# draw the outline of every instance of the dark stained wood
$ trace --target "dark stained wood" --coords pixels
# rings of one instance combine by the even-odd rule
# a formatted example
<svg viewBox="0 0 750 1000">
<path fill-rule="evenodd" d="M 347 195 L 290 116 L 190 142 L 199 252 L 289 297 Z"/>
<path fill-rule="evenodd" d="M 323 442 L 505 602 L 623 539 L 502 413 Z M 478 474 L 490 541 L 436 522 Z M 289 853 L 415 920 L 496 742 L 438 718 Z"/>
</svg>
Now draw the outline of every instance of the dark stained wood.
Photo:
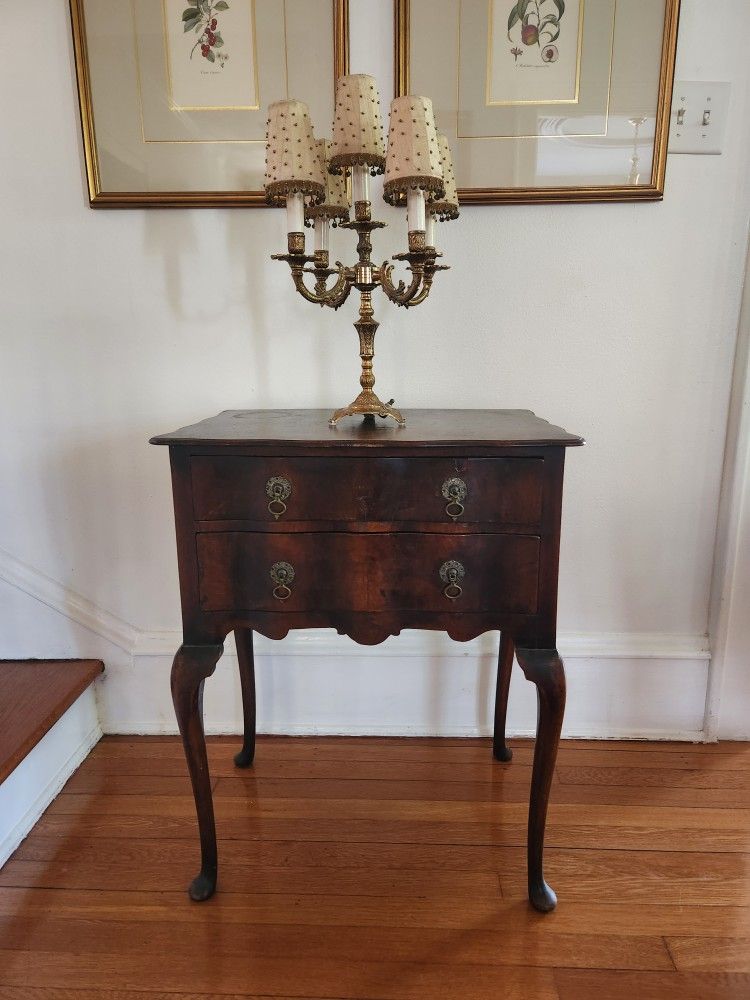
<svg viewBox="0 0 750 1000">
<path fill-rule="evenodd" d="M 352 422 L 332 430 L 321 411 L 229 411 L 196 425 L 152 440 L 170 447 L 183 620 L 183 645 L 173 666 L 173 690 L 194 789 L 202 843 L 203 869 L 189 891 L 193 899 L 207 899 L 215 889 L 217 849 L 201 714 L 202 684 L 215 665 L 216 652 L 230 630 L 237 635 L 245 721 L 245 744 L 234 762 L 246 768 L 254 758 L 255 700 L 250 631 L 281 639 L 291 628 L 333 628 L 360 643 L 375 645 L 409 627 L 439 630 L 462 642 L 496 628 L 503 633 L 496 706 L 496 757 L 510 758 L 498 744 L 498 729 L 504 721 L 513 644 L 526 651 L 522 666 L 539 690 L 541 710 L 531 790 L 529 829 L 530 899 L 539 910 L 549 911 L 556 903 L 541 874 L 544 828 L 564 702 L 561 664 L 555 648 L 560 527 L 565 449 L 583 441 L 525 411 L 418 411 L 405 429 Z M 270 504 L 267 490 L 273 479 L 286 480 L 283 501 Z M 460 479 L 460 505 L 442 493 L 450 479 Z M 515 803 L 517 794 L 496 792 L 492 803 Z M 170 795 L 158 794 L 163 809 L 170 810 Z M 149 786 L 166 793 L 163 783 Z"/>
<path fill-rule="evenodd" d="M 234 763 L 237 767 L 246 768 L 252 765 L 255 753 L 256 733 L 256 696 L 252 631 L 248 629 L 239 629 L 234 632 L 238 659 L 243 709 L 243 747 L 234 757 Z"/>
<path fill-rule="evenodd" d="M 546 858 L 565 903 L 546 919 L 529 907 L 523 866 L 526 811 L 521 803 L 495 806 L 489 797 L 519 769 L 529 782 L 530 742 L 514 740 L 515 761 L 507 767 L 492 766 L 489 740 L 260 738 L 258 767 L 293 769 L 285 779 L 274 772 L 256 781 L 233 765 L 234 740 L 209 738 L 209 757 L 227 793 L 216 798 L 220 823 L 223 891 L 205 906 L 189 906 L 175 886 L 188 878 L 194 863 L 187 848 L 196 831 L 187 777 L 160 775 L 180 785 L 168 799 L 144 785 L 128 794 L 121 779 L 150 760 L 157 778 L 160 764 L 179 761 L 177 738 L 104 738 L 0 873 L 0 997 L 4 1000 L 262 1000 L 422 1000 L 426 997 L 538 1000 L 745 1000 L 750 994 L 750 809 L 677 809 L 653 791 L 700 790 L 714 774 L 739 776 L 739 769 L 715 769 L 716 762 L 747 762 L 749 745 L 694 747 L 562 741 L 559 769 L 578 775 L 592 800 L 587 806 L 552 805 Z M 617 773 L 639 768 L 645 777 L 632 806 L 609 806 L 609 785 L 583 783 L 589 760 L 604 769 L 608 757 Z M 312 816 L 302 799 L 284 798 L 285 828 L 274 819 L 280 783 L 300 791 L 306 762 L 312 766 L 308 785 L 338 783 L 337 799 L 321 799 Z M 406 767 L 416 759 L 406 819 L 395 825 L 381 787 L 395 783 L 382 769 Z M 358 784 L 373 787 L 370 801 L 339 771 L 354 752 Z M 558 810 L 572 826 L 567 848 L 554 848 Z M 733 853 L 718 853 L 728 831 L 737 839 Z M 437 821 L 456 805 L 465 823 Z M 444 756 L 454 770 L 450 779 L 435 771 Z M 445 802 L 439 784 L 455 786 L 455 802 Z M 512 819 L 514 844 L 501 844 L 511 826 L 494 818 Z M 139 827 L 152 797 L 153 824 Z M 665 757 L 679 764 L 685 754 L 690 768 L 665 767 Z M 632 849 L 610 849 L 614 843 L 633 840 Z M 361 821 L 342 819 L 348 804 Z M 228 802 L 236 818 L 221 814 Z"/>
<path fill-rule="evenodd" d="M 206 900 L 214 893 L 217 879 L 217 848 L 211 786 L 203 726 L 203 692 L 205 679 L 212 674 L 223 651 L 223 646 L 193 646 L 183 645 L 176 654 L 171 673 L 171 686 L 173 702 L 188 765 L 197 810 L 201 850 L 201 870 L 189 887 L 190 897 L 196 901 Z"/>
<path fill-rule="evenodd" d="M 509 693 L 515 649 L 513 640 L 507 630 L 502 633 L 498 657 L 493 734 L 493 755 L 496 760 L 503 762 L 511 761 L 513 755 L 512 749 L 507 745 L 505 731 Z"/>
<path fill-rule="evenodd" d="M 547 812 L 564 712 L 566 695 L 566 681 L 562 662 L 556 650 L 541 650 L 516 647 L 516 653 L 519 664 L 527 679 L 536 684 L 538 699 L 538 721 L 533 768 L 528 833 L 528 885 L 529 897 L 537 909 L 544 913 L 555 908 L 557 900 L 555 894 L 543 878 L 543 851 Z"/>
<path fill-rule="evenodd" d="M 299 410 L 227 410 L 213 417 L 170 433 L 153 437 L 150 443 L 172 445 L 239 445 L 251 441 L 256 445 L 269 445 L 277 450 L 284 445 L 323 446 L 330 455 L 331 448 L 358 446 L 397 451 L 406 448 L 428 449 L 456 445 L 461 448 L 476 447 L 578 446 L 584 444 L 583 439 L 549 423 L 526 410 L 409 410 L 406 428 L 379 421 L 373 426 L 359 420 L 348 420 L 334 428 L 328 426 L 329 410 Z"/>
<path fill-rule="evenodd" d="M 0 660 L 0 783 L 10 774 L 83 692 L 104 670 L 104 664 L 98 660 Z"/>
<path fill-rule="evenodd" d="M 453 524 L 442 489 L 446 481 L 459 477 L 468 490 L 457 523 L 478 522 L 486 525 L 501 524 L 534 527 L 542 523 L 543 458 L 466 459 L 444 458 L 350 458 L 342 456 L 331 458 L 258 458 L 222 455 L 194 456 L 191 462 L 196 520 L 243 520 L 281 524 L 298 521 L 434 522 L 445 525 Z M 276 518 L 269 508 L 267 482 L 275 476 L 287 479 L 292 492 L 285 502 L 287 509 Z"/>
<path fill-rule="evenodd" d="M 249 609 L 271 612 L 282 607 L 286 614 L 324 609 L 342 612 L 421 611 L 444 613 L 450 608 L 456 612 L 480 612 L 505 611 L 527 615 L 537 612 L 541 541 L 534 535 L 426 535 L 422 534 L 368 535 L 317 532 L 287 535 L 244 532 L 227 532 L 196 535 L 202 610 L 212 612 L 231 612 Z M 442 564 L 457 559 L 467 572 L 461 582 L 462 594 L 451 605 L 444 593 L 446 584 L 439 575 Z M 271 568 L 280 561 L 290 564 L 295 572 L 288 599 L 282 602 L 275 596 Z"/>
</svg>

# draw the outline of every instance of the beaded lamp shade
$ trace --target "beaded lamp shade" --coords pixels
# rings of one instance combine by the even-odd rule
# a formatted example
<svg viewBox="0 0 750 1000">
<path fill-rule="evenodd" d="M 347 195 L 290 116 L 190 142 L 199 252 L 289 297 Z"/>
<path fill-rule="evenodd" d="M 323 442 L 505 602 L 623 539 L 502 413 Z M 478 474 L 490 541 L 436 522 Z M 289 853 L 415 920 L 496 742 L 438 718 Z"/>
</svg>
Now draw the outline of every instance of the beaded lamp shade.
<svg viewBox="0 0 750 1000">
<path fill-rule="evenodd" d="M 459 203 L 451 150 L 447 137 L 442 133 L 437 133 L 445 186 L 444 196 L 430 203 L 429 210 L 443 221 L 456 219 L 459 215 Z"/>
<path fill-rule="evenodd" d="M 382 173 L 385 165 L 385 145 L 378 88 L 375 80 L 372 76 L 361 74 L 341 76 L 336 85 L 336 103 L 333 127 L 332 154 L 329 161 L 329 170 L 333 173 L 338 173 L 357 164 L 369 166 L 375 173 Z"/>
<path fill-rule="evenodd" d="M 390 124 L 385 174 L 384 199 L 392 205 L 403 204 L 405 194 L 411 188 L 417 188 L 432 193 L 434 197 L 442 199 L 445 193 L 440 153 L 431 99 L 419 96 L 405 96 L 394 99 L 391 105 Z"/>
<path fill-rule="evenodd" d="M 283 205 L 289 195 L 299 193 L 308 195 L 315 204 L 323 199 L 325 190 L 325 178 L 321 169 L 308 108 L 304 102 L 293 100 L 274 102 L 269 106 L 267 128 L 265 189 L 267 201 L 274 205 Z"/>
<path fill-rule="evenodd" d="M 307 219 L 322 218 L 337 221 L 349 221 L 349 207 L 347 195 L 345 177 L 337 175 L 333 175 L 328 172 L 328 164 L 331 154 L 332 144 L 323 139 L 316 142 L 319 167 L 325 178 L 325 193 L 321 203 L 307 206 L 305 212 Z"/>
</svg>

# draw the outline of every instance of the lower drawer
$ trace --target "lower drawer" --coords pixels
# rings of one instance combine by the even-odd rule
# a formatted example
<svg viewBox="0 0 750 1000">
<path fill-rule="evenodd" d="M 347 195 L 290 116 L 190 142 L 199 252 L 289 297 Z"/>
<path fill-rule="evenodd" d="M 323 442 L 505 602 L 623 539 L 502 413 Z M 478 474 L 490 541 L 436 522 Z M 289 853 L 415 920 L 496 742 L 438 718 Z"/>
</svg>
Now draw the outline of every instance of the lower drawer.
<svg viewBox="0 0 750 1000">
<path fill-rule="evenodd" d="M 539 536 L 490 534 L 445 535 L 420 533 L 352 535 L 337 533 L 282 534 L 223 532 L 196 535 L 201 607 L 210 613 L 246 610 L 296 612 L 327 611 L 381 611 L 392 610 L 466 612 L 501 611 L 532 615 L 537 611 L 540 546 Z"/>
</svg>

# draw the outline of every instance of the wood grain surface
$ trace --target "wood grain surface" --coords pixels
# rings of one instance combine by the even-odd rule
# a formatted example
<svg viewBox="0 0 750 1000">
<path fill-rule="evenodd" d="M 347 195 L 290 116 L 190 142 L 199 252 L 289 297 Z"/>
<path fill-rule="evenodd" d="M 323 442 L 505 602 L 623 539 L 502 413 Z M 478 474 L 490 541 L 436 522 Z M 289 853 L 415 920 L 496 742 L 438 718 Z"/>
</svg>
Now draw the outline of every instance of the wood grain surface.
<svg viewBox="0 0 750 1000">
<path fill-rule="evenodd" d="M 100 660 L 1 660 L 0 665 L 0 783 L 8 776 L 81 694 L 105 668 Z"/>
<path fill-rule="evenodd" d="M 223 860 L 219 895 L 199 906 L 173 887 L 185 883 L 195 868 L 195 819 L 181 745 L 175 738 L 103 739 L 0 873 L 0 996 L 5 1000 L 336 1000 L 497 1000 L 733 1000 L 750 996 L 750 747 L 739 743 L 707 747 L 672 744 L 562 742 L 548 830 L 545 864 L 562 900 L 555 913 L 541 917 L 527 903 L 525 867 L 526 805 L 531 774 L 531 743 L 514 740 L 511 764 L 492 765 L 489 740 L 305 739 L 259 737 L 254 768 L 240 771 L 232 764 L 238 738 L 208 740 Z"/>
</svg>

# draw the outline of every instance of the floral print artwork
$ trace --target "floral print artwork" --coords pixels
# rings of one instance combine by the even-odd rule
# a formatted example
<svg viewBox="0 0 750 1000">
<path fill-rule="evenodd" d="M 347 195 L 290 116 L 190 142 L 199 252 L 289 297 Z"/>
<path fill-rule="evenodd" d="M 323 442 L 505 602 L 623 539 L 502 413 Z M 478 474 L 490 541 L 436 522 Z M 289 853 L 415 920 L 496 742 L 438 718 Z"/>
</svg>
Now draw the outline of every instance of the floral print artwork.
<svg viewBox="0 0 750 1000">
<path fill-rule="evenodd" d="M 219 15 L 229 9 L 229 3 L 225 0 L 198 0 L 186 8 L 182 15 L 183 29 L 185 33 L 193 31 L 197 34 L 197 40 L 190 52 L 190 60 L 199 49 L 200 56 L 209 62 L 223 68 L 229 57 L 228 53 L 222 51 L 225 44 L 221 34 L 219 23 Z"/>
</svg>

